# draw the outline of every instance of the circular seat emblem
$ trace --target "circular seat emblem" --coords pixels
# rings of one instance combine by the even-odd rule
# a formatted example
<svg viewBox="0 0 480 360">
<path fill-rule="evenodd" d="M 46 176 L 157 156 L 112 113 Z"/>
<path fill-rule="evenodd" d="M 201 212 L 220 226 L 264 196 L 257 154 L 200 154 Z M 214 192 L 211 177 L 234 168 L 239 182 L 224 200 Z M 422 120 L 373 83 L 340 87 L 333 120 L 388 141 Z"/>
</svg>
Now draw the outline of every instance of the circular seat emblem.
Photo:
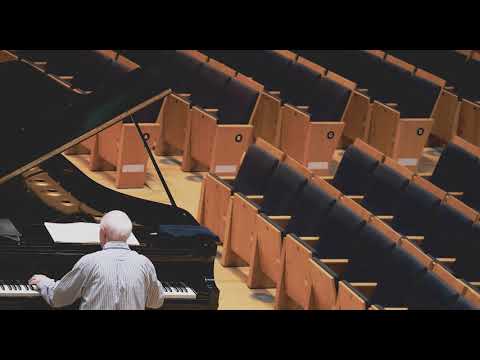
<svg viewBox="0 0 480 360">
<path fill-rule="evenodd" d="M 150 138 L 150 134 L 148 133 L 144 133 L 143 138 L 144 136 L 145 141 L 148 141 Z"/>
<path fill-rule="evenodd" d="M 424 128 L 418 128 L 417 130 L 417 134 L 418 136 L 422 136 L 424 133 Z"/>
<path fill-rule="evenodd" d="M 333 139 L 335 135 L 335 132 L 333 131 L 329 131 L 327 134 L 327 138 L 329 139 Z"/>
<path fill-rule="evenodd" d="M 242 141 L 243 140 L 243 136 L 241 134 L 237 134 L 235 137 L 235 141 L 238 143 Z"/>
</svg>

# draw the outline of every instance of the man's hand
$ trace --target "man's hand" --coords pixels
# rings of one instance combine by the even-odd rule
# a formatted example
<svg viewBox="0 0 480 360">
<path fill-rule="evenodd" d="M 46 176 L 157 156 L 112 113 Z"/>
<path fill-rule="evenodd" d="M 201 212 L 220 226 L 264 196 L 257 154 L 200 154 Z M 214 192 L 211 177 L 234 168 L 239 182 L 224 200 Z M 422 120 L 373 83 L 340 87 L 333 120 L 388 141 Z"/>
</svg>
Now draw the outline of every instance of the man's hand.
<svg viewBox="0 0 480 360">
<path fill-rule="evenodd" d="M 39 274 L 32 276 L 29 281 L 29 284 L 32 285 L 39 285 L 39 283 L 43 282 L 50 279 L 47 276 Z"/>
</svg>

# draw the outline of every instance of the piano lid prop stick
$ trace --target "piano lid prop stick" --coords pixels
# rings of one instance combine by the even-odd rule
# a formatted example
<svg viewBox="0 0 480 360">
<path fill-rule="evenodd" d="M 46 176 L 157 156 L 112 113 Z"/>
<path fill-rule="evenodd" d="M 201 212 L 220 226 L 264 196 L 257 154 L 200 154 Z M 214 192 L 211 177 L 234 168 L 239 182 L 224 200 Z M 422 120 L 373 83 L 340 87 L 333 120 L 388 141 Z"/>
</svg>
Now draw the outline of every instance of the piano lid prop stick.
<svg viewBox="0 0 480 360">
<path fill-rule="evenodd" d="M 170 202 L 172 206 L 177 207 L 177 206 L 172 195 L 168 186 L 152 153 L 150 148 L 149 147 L 144 135 L 137 121 L 135 120 L 133 115 L 129 115 L 136 128 L 153 165 L 167 193 Z"/>
</svg>

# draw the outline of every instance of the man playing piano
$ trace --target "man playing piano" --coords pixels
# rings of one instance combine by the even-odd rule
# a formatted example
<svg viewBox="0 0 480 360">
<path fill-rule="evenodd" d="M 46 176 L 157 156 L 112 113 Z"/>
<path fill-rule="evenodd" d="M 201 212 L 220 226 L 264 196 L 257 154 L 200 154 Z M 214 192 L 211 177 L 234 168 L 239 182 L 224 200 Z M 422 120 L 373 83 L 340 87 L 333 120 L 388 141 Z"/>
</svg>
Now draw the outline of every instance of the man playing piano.
<svg viewBox="0 0 480 360">
<path fill-rule="evenodd" d="M 158 308 L 162 306 L 165 296 L 163 288 L 157 277 L 155 269 L 151 261 L 147 258 L 130 249 L 126 242 L 132 231 L 132 222 L 124 212 L 118 211 L 111 211 L 102 218 L 100 225 L 100 244 L 103 250 L 83 256 L 76 264 L 71 271 L 58 281 L 51 279 L 44 275 L 35 275 L 28 281 L 32 285 L 36 285 L 45 301 L 52 307 L 61 307 L 71 305 L 81 297 L 80 310 L 143 310 L 147 308 Z"/>
</svg>

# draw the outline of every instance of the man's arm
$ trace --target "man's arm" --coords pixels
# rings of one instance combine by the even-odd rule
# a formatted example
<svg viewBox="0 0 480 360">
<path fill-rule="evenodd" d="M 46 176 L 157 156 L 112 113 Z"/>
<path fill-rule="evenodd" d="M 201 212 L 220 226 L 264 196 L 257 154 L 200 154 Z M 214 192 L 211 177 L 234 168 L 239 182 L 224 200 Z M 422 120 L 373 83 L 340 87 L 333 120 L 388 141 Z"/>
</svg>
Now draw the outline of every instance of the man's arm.
<svg viewBox="0 0 480 360">
<path fill-rule="evenodd" d="M 162 286 L 160 282 L 157 278 L 157 274 L 153 265 L 149 260 L 148 270 L 149 284 L 147 284 L 148 288 L 147 290 L 146 307 L 152 309 L 158 309 L 163 305 L 164 301 L 165 294 Z"/>
<path fill-rule="evenodd" d="M 77 299 L 81 297 L 83 287 L 84 287 L 86 278 L 84 269 L 85 263 L 80 259 L 75 265 L 72 270 L 59 280 L 55 282 L 54 280 L 42 275 L 35 275 L 30 282 L 37 285 L 44 300 L 52 307 L 61 307 L 73 304 Z"/>
</svg>

